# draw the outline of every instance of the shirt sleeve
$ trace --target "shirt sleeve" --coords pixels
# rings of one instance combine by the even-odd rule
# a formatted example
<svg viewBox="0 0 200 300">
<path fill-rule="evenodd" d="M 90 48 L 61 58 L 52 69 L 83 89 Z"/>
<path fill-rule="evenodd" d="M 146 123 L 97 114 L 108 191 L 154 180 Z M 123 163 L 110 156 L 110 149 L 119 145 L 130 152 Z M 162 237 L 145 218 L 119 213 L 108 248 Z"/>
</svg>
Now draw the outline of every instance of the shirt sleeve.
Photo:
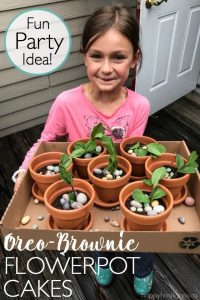
<svg viewBox="0 0 200 300">
<path fill-rule="evenodd" d="M 63 102 L 64 100 L 61 93 L 56 99 L 53 104 L 50 110 L 45 126 L 40 138 L 33 145 L 27 153 L 23 162 L 19 169 L 28 169 L 29 163 L 30 161 L 33 157 L 40 143 L 44 141 L 56 141 L 57 137 L 64 135 L 67 133 L 67 128 L 64 116 L 63 109 Z"/>
<path fill-rule="evenodd" d="M 144 105 L 138 107 L 137 116 L 134 123 L 132 130 L 130 131 L 128 136 L 142 136 L 144 133 L 147 123 L 150 112 L 150 105 L 148 101 L 146 101 Z"/>
</svg>

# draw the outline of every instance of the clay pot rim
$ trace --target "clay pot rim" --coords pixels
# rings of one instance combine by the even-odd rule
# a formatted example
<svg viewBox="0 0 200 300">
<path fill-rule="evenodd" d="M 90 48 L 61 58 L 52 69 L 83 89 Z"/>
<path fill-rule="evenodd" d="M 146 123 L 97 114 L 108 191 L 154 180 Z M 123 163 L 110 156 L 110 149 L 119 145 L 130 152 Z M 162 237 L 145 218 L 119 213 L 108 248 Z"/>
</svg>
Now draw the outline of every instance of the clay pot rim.
<svg viewBox="0 0 200 300">
<path fill-rule="evenodd" d="M 143 181 L 138 181 L 130 183 L 123 188 L 120 193 L 119 197 L 119 201 L 121 209 L 125 211 L 130 217 L 135 219 L 136 220 L 155 220 L 160 219 L 160 216 L 165 216 L 169 214 L 173 207 L 173 197 L 170 191 L 164 186 L 160 184 L 157 186 L 163 189 L 169 197 L 169 205 L 163 213 L 153 216 L 141 215 L 131 211 L 125 206 L 125 203 L 130 196 L 132 194 L 129 194 L 127 198 L 124 200 L 120 197 L 122 197 L 121 195 L 126 188 L 137 183 L 144 184 Z M 142 191 L 150 192 L 149 191 L 150 186 L 149 188 L 147 185 L 146 190 L 142 188 Z M 134 188 L 132 191 L 133 192 Z"/>
<path fill-rule="evenodd" d="M 126 138 L 120 143 L 119 148 L 120 146 L 120 151 L 124 157 L 125 155 L 131 159 L 144 160 L 145 160 L 151 156 L 149 155 L 139 157 L 141 156 L 133 156 L 124 150 L 126 145 L 130 143 L 129 142 L 131 143 L 132 139 L 137 140 L 136 143 L 137 143 L 138 141 L 139 143 L 142 138 L 147 139 L 149 139 L 149 142 L 145 143 L 145 145 L 151 143 L 159 143 L 156 140 L 150 137 L 146 136 L 134 136 Z"/>
<path fill-rule="evenodd" d="M 103 147 L 103 151 L 96 156 L 97 157 L 87 158 L 74 158 L 72 159 L 76 162 L 80 162 L 83 161 L 86 163 L 84 164 L 89 164 L 90 161 L 95 158 L 103 155 L 106 153 L 106 149 L 103 143 L 102 142 L 97 140 L 96 143 L 102 146 Z M 71 149 L 74 145 L 75 144 L 78 142 L 85 142 L 89 140 L 89 138 L 82 138 L 84 139 L 80 139 L 70 143 L 67 148 L 67 153 L 69 156 L 72 152 L 72 149 Z"/>
<path fill-rule="evenodd" d="M 89 190 L 91 187 L 91 197 L 86 193 L 88 198 L 89 198 L 88 202 L 82 207 L 74 210 L 64 210 L 53 207 L 48 201 L 47 198 L 47 194 L 53 187 L 62 183 L 66 184 L 66 188 L 71 187 L 62 180 L 60 180 L 54 183 L 48 187 L 44 194 L 44 203 L 50 211 L 54 211 L 56 213 L 60 212 L 58 213 L 62 216 L 66 215 L 70 215 L 74 214 L 74 211 L 79 212 L 80 212 L 86 209 L 91 206 L 92 202 L 94 203 L 95 196 L 95 192 L 94 189 L 91 184 L 81 179 L 75 178 L 72 180 L 74 181 L 74 185 L 79 183 L 81 182 L 79 181 L 84 182 L 85 185 L 89 186 Z M 62 190 L 64 188 L 63 186 Z"/>
<path fill-rule="evenodd" d="M 95 167 L 92 170 L 90 165 L 95 164 L 96 160 L 104 158 L 108 159 L 109 155 L 103 155 L 100 157 L 93 158 L 93 160 L 89 163 L 87 168 L 89 177 L 94 178 L 95 180 L 95 184 L 101 183 L 100 184 L 105 181 L 105 185 L 107 181 L 105 180 L 99 178 L 94 175 L 92 171 L 93 171 Z M 114 179 L 108 180 L 108 181 L 110 184 L 118 182 L 119 183 L 120 183 L 127 179 L 128 176 L 130 178 L 132 169 L 131 164 L 127 159 L 119 155 L 117 155 L 117 158 L 119 158 L 127 164 L 128 168 L 128 172 L 123 176 L 119 179 Z M 102 162 L 101 167 L 102 167 L 107 165 L 103 163 Z"/>
<path fill-rule="evenodd" d="M 44 161 L 45 163 L 45 158 L 47 155 L 54 154 L 52 155 L 56 154 L 60 154 L 62 155 L 65 153 L 61 152 L 47 152 L 40 154 L 34 157 L 31 161 L 29 165 L 29 169 L 32 174 L 36 176 L 38 176 L 38 178 L 51 178 L 53 179 L 60 178 L 60 173 L 59 173 L 52 175 L 39 174 L 36 170 L 35 172 L 35 168 L 32 167 L 33 161 L 34 163 L 37 158 L 39 158 L 44 157 Z M 67 169 L 68 171 L 72 169 L 73 165 L 73 163 L 71 163 L 69 167 Z M 51 159 L 54 160 L 54 158 Z M 55 160 L 57 160 L 56 157 Z M 59 159 L 58 162 L 60 161 Z"/>
<path fill-rule="evenodd" d="M 188 180 L 190 176 L 190 174 L 182 174 L 184 175 L 178 178 L 163 178 L 162 181 L 164 183 L 171 183 L 173 180 L 173 182 L 177 182 L 181 180 L 182 179 Z M 149 169 L 148 164 L 151 158 L 152 159 L 151 157 L 150 157 L 146 160 L 145 165 L 145 170 L 147 170 L 147 172 L 151 175 L 152 175 L 152 171 Z M 160 159 L 165 156 L 169 156 L 169 155 L 173 157 L 174 159 L 176 156 L 176 154 L 168 152 L 164 152 L 166 153 L 161 154 L 161 156 L 159 156 Z M 176 167 L 176 163 L 175 165 L 173 162 L 168 164 L 171 165 L 169 166 Z M 186 161 L 186 160 L 182 155 L 182 157 L 184 161 L 185 163 Z M 163 167 L 165 166 L 163 165 L 162 165 Z M 153 171 L 155 170 L 154 168 Z"/>
</svg>

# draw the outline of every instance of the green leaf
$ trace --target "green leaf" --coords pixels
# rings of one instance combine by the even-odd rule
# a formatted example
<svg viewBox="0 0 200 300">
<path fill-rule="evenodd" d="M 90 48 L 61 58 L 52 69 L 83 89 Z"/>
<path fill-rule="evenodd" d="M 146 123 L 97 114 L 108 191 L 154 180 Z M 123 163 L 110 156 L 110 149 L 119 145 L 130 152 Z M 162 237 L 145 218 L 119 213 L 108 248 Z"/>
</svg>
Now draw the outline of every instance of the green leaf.
<svg viewBox="0 0 200 300">
<path fill-rule="evenodd" d="M 151 179 L 144 179 L 143 181 L 146 185 L 151 186 L 152 186 L 152 184 Z"/>
<path fill-rule="evenodd" d="M 67 154 L 63 154 L 61 157 L 59 164 L 60 177 L 67 183 L 71 185 L 73 180 L 72 177 L 72 173 L 67 171 L 68 168 L 72 162 L 72 158 L 68 155 Z"/>
<path fill-rule="evenodd" d="M 198 156 L 196 151 L 192 151 L 188 158 L 186 165 L 189 165 L 194 163 L 194 161 L 195 163 L 198 158 Z"/>
<path fill-rule="evenodd" d="M 95 151 L 96 147 L 96 142 L 92 140 L 89 140 L 85 145 L 85 153 L 91 153 Z"/>
<path fill-rule="evenodd" d="M 101 139 L 101 141 L 105 146 L 109 154 L 108 165 L 107 169 L 111 172 L 115 171 L 117 169 L 118 165 L 117 158 L 117 154 L 115 146 L 111 137 L 105 136 Z"/>
<path fill-rule="evenodd" d="M 165 176 L 167 172 L 165 167 L 160 167 L 153 171 L 151 179 L 153 186 L 156 187 L 160 180 Z"/>
<path fill-rule="evenodd" d="M 153 191 L 151 195 L 151 201 L 157 199 L 159 199 L 166 195 L 166 192 L 162 189 L 158 187 L 156 187 Z"/>
<path fill-rule="evenodd" d="M 178 170 L 179 172 L 180 170 L 184 165 L 184 161 L 181 155 L 177 154 L 176 157 L 176 163 Z"/>
<path fill-rule="evenodd" d="M 71 158 L 76 158 L 81 157 L 84 153 L 85 155 L 85 149 L 81 148 L 79 148 L 75 150 L 71 153 L 70 157 L 71 155 Z"/>
<path fill-rule="evenodd" d="M 79 148 L 85 149 L 85 142 L 78 142 L 74 144 L 74 149 L 81 149 Z"/>
<path fill-rule="evenodd" d="M 197 164 L 195 163 L 192 164 L 194 165 L 187 165 L 189 166 L 186 165 L 178 171 L 181 173 L 186 174 L 188 173 L 189 174 L 196 173 Z"/>
<path fill-rule="evenodd" d="M 166 148 L 162 145 L 158 143 L 149 143 L 147 146 L 147 148 L 148 152 L 156 156 L 159 156 L 166 151 Z"/>
<path fill-rule="evenodd" d="M 134 151 L 137 156 L 146 156 L 147 154 L 147 149 L 138 148 L 140 149 L 135 149 L 135 151 Z"/>
<path fill-rule="evenodd" d="M 128 149 L 130 150 L 134 150 L 140 147 L 140 143 L 138 141 L 137 143 L 133 145 Z"/>
<path fill-rule="evenodd" d="M 102 133 L 98 133 L 95 135 L 95 139 L 93 140 L 101 140 L 103 138 L 104 134 Z"/>
<path fill-rule="evenodd" d="M 99 138 L 99 134 L 104 134 L 105 129 L 102 123 L 99 123 L 95 126 L 94 127 L 91 133 L 91 139 L 93 139 L 93 140 L 97 138 Z"/>
<path fill-rule="evenodd" d="M 72 172 L 67 172 L 65 168 L 62 166 L 60 168 L 60 175 L 61 179 L 64 179 L 62 180 L 71 185 L 72 185 L 73 178 L 72 177 Z"/>
<path fill-rule="evenodd" d="M 72 158 L 68 155 L 67 154 L 63 154 L 60 161 L 59 166 L 59 170 L 61 166 L 62 168 L 62 166 L 66 169 L 69 167 L 72 162 Z"/>
<path fill-rule="evenodd" d="M 70 204 L 71 203 L 75 201 L 76 201 L 76 197 L 74 193 L 72 192 L 68 194 L 69 200 Z"/>
<path fill-rule="evenodd" d="M 132 194 L 133 199 L 140 203 L 146 203 L 150 202 L 149 198 L 145 196 L 145 194 L 139 189 L 135 189 Z"/>
</svg>

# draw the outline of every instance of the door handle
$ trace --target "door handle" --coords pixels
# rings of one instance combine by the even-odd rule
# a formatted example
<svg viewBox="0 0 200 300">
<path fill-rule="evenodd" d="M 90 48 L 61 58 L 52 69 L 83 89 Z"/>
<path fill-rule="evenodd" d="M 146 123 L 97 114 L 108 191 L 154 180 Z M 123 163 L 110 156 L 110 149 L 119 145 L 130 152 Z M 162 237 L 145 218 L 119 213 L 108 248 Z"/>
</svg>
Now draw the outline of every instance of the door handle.
<svg viewBox="0 0 200 300">
<path fill-rule="evenodd" d="M 163 0 L 159 1 L 155 0 L 146 0 L 146 4 L 145 2 L 146 6 L 146 8 L 149 9 L 153 6 L 158 6 L 164 2 L 167 2 L 167 0 Z"/>
</svg>

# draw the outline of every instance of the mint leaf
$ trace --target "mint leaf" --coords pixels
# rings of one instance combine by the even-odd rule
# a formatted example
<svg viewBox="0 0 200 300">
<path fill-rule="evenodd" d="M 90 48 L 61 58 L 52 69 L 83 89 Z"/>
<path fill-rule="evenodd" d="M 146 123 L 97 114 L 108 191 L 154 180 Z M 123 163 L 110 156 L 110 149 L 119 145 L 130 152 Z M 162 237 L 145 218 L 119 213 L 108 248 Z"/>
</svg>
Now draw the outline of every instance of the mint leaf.
<svg viewBox="0 0 200 300">
<path fill-rule="evenodd" d="M 132 194 L 133 199 L 140 203 L 146 203 L 150 202 L 149 198 L 145 196 L 145 194 L 139 189 L 135 189 Z"/>
<path fill-rule="evenodd" d="M 198 158 L 198 156 L 196 151 L 192 151 L 188 158 L 186 165 L 189 165 L 194 163 L 194 161 L 195 163 Z"/>
<path fill-rule="evenodd" d="M 70 157 L 71 155 L 71 158 L 76 158 L 81 157 L 84 153 L 85 155 L 85 149 L 81 148 L 79 148 L 75 150 L 71 153 Z"/>
<path fill-rule="evenodd" d="M 156 187 L 152 192 L 151 197 L 151 201 L 156 200 L 154 199 L 159 199 L 166 195 L 166 192 L 160 188 L 158 187 Z"/>
<path fill-rule="evenodd" d="M 158 143 L 149 143 L 147 146 L 148 152 L 156 156 L 159 156 L 166 151 L 166 148 L 162 145 Z"/>
<path fill-rule="evenodd" d="M 74 193 L 75 192 L 72 192 L 68 194 L 70 204 L 74 202 L 75 200 L 76 202 L 76 197 Z"/>
<path fill-rule="evenodd" d="M 110 172 L 114 172 L 117 169 L 118 165 L 117 158 L 117 154 L 115 146 L 111 137 L 105 136 L 101 139 L 101 141 L 105 146 L 109 154 L 108 162 L 108 166 L 107 168 Z"/>
<path fill-rule="evenodd" d="M 84 150 L 85 146 L 85 142 L 78 142 L 74 144 L 74 149 L 78 149 L 83 148 Z"/>
<path fill-rule="evenodd" d="M 72 172 L 67 172 L 65 168 L 62 166 L 60 168 L 60 176 L 62 180 L 63 178 L 63 182 L 64 180 L 67 184 L 71 185 L 72 183 Z"/>
<path fill-rule="evenodd" d="M 69 167 L 72 162 L 72 158 L 68 155 L 67 154 L 63 154 L 60 161 L 59 165 L 59 169 L 63 166 L 65 170 Z"/>
<path fill-rule="evenodd" d="M 176 157 L 176 164 L 178 169 L 178 173 L 180 170 L 184 165 L 184 161 L 181 155 L 177 154 Z"/>
<path fill-rule="evenodd" d="M 91 139 L 93 139 L 93 140 L 97 138 L 99 135 L 100 134 L 104 134 L 105 129 L 102 123 L 98 123 L 96 126 L 95 125 L 91 133 Z"/>
<path fill-rule="evenodd" d="M 104 134 L 102 133 L 97 133 L 95 136 L 94 140 L 101 140 L 103 138 Z"/>
<path fill-rule="evenodd" d="M 89 140 L 85 145 L 85 153 L 90 153 L 95 151 L 96 147 L 96 142 L 92 140 Z"/>
<path fill-rule="evenodd" d="M 144 179 L 143 181 L 146 185 L 151 186 L 152 186 L 152 184 L 151 179 Z"/>
<path fill-rule="evenodd" d="M 161 179 L 165 176 L 167 172 L 165 167 L 160 167 L 153 171 L 151 179 L 152 183 L 154 187 L 157 186 L 157 185 Z"/>
<path fill-rule="evenodd" d="M 136 144 L 132 145 L 129 149 L 129 150 L 133 150 L 139 148 L 140 147 L 140 143 L 138 141 Z"/>
<path fill-rule="evenodd" d="M 196 173 L 197 164 L 195 163 L 192 165 L 187 165 L 189 166 L 186 165 L 182 168 L 180 168 L 182 169 L 178 172 L 186 174 L 188 173 L 191 174 L 192 173 Z"/>
<path fill-rule="evenodd" d="M 143 149 L 141 148 L 139 149 L 135 149 L 135 151 L 134 151 L 137 156 L 146 156 L 147 154 L 147 149 Z"/>
</svg>

